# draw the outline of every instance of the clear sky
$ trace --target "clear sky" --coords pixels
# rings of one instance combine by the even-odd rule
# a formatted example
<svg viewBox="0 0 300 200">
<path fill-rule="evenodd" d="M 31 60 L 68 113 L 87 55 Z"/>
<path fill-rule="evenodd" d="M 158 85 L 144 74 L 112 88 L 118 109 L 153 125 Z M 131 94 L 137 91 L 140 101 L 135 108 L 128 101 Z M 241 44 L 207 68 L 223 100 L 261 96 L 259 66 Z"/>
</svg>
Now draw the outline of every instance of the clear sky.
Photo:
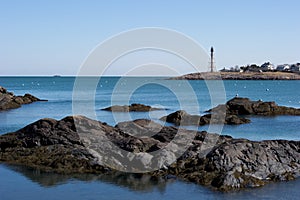
<svg viewBox="0 0 300 200">
<path fill-rule="evenodd" d="M 208 51 L 211 45 L 215 47 L 216 55 L 216 61 L 218 68 L 255 63 L 261 64 L 265 61 L 270 61 L 276 64 L 300 62 L 300 4 L 298 0 L 253 0 L 249 1 L 237 0 L 218 1 L 196 0 L 153 0 L 149 1 L 143 0 L 53 0 L 46 1 L 40 0 L 0 0 L 0 75 L 51 75 L 55 74 L 70 75 L 75 75 L 83 61 L 97 44 L 111 36 L 130 29 L 142 27 L 159 27 L 171 29 L 181 32 L 193 38 Z"/>
</svg>

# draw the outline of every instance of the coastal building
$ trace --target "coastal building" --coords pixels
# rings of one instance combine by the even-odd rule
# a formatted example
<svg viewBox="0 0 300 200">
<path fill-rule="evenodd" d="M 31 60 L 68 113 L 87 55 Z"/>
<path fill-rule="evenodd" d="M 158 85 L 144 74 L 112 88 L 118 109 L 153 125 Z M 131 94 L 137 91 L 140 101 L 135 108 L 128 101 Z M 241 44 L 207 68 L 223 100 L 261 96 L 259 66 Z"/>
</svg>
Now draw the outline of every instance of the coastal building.
<svg viewBox="0 0 300 200">
<path fill-rule="evenodd" d="M 274 65 L 273 64 L 269 62 L 265 62 L 265 63 L 260 66 L 262 67 L 260 67 L 263 72 L 272 71 L 274 71 L 276 69 Z"/>
<path fill-rule="evenodd" d="M 241 72 L 262 72 L 261 67 L 255 64 L 251 64 L 251 65 L 244 66 L 240 68 L 241 70 Z"/>
<path fill-rule="evenodd" d="M 224 72 L 265 72 L 273 72 L 271 71 L 287 72 L 300 73 L 300 63 L 290 64 L 283 64 L 275 66 L 275 65 L 270 62 L 266 62 L 261 65 L 261 66 L 254 64 L 239 67 L 238 65 L 234 66 L 235 67 L 225 68 L 225 67 L 221 70 L 219 71 Z"/>
<path fill-rule="evenodd" d="M 222 72 L 241 72 L 241 70 L 239 66 L 237 65 L 233 67 L 228 68 L 230 69 L 224 67 L 224 68 L 219 71 Z"/>
<path fill-rule="evenodd" d="M 290 70 L 290 71 L 295 72 L 300 72 L 300 63 L 298 63 L 291 65 Z"/>
<path fill-rule="evenodd" d="M 290 71 L 290 65 L 286 64 L 282 64 L 284 65 L 278 65 L 276 69 L 278 71 Z"/>
<path fill-rule="evenodd" d="M 231 70 L 230 69 L 226 69 L 224 66 L 224 68 L 219 71 L 222 72 L 231 72 Z"/>
</svg>

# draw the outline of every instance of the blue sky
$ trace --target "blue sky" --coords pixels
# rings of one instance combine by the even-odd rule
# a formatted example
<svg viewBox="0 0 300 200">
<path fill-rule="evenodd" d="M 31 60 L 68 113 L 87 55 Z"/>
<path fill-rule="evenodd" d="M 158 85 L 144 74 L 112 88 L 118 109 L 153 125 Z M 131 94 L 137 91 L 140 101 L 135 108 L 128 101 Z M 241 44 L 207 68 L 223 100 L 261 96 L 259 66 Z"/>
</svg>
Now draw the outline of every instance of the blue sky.
<svg viewBox="0 0 300 200">
<path fill-rule="evenodd" d="M 299 23 L 300 15 L 299 11 L 300 3 L 296 0 L 260 0 L 242 1 L 238 0 L 216 1 L 188 0 L 184 1 L 168 0 L 117 0 L 104 1 L 80 0 L 53 0 L 49 1 L 35 0 L 0 0 L 0 61 L 1 75 L 51 75 L 55 74 L 76 75 L 80 66 L 91 50 L 102 41 L 120 32 L 139 27 L 157 27 L 173 29 L 192 37 L 208 51 L 213 44 L 216 51 L 216 61 L 218 68 L 255 63 L 261 64 L 265 61 L 270 61 L 276 64 L 300 62 L 299 48 L 300 44 L 300 27 Z M 110 73 L 117 73 L 118 69 Z"/>
</svg>

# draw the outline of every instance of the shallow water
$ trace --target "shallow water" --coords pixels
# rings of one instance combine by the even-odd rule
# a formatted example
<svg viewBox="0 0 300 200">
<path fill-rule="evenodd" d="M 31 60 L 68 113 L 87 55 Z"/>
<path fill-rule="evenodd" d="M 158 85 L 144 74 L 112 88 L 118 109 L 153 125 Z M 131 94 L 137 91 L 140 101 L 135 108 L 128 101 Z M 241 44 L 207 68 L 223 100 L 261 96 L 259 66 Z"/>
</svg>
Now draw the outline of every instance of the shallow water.
<svg viewBox="0 0 300 200">
<path fill-rule="evenodd" d="M 247 200 L 258 199 L 297 199 L 300 194 L 299 186 L 300 180 L 292 181 L 288 182 L 272 183 L 261 188 L 249 189 L 227 193 L 217 192 L 201 186 L 177 180 L 152 180 L 147 177 L 139 177 L 132 175 L 126 177 L 122 176 L 108 176 L 104 175 L 100 176 L 92 175 L 62 175 L 50 173 L 44 173 L 24 167 L 9 166 L 5 165 L 0 165 L 0 192 L 2 200 L 15 199 L 31 200 L 34 199 L 47 199 L 51 200 L 60 199 L 71 199 L 75 200 L 88 199 L 92 200 L 95 199 L 139 199 L 143 200 L 148 199 L 170 199 L 174 200 L 191 199 L 219 199 L 223 200 L 236 199 L 243 199 Z"/>
</svg>

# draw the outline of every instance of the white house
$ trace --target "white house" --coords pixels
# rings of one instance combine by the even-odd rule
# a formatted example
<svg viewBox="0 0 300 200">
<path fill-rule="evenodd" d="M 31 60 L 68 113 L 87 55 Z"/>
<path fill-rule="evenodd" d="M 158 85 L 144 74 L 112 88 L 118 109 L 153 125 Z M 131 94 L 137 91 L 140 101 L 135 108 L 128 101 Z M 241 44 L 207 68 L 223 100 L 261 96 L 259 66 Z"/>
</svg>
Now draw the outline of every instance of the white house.
<svg viewBox="0 0 300 200">
<path fill-rule="evenodd" d="M 282 64 L 284 65 L 278 65 L 276 69 L 278 71 L 290 71 L 290 65 L 286 64 Z"/>
<path fill-rule="evenodd" d="M 261 65 L 261 70 L 264 71 L 274 71 L 275 70 L 275 66 L 271 63 L 269 62 L 265 62 L 265 63 Z"/>
</svg>

